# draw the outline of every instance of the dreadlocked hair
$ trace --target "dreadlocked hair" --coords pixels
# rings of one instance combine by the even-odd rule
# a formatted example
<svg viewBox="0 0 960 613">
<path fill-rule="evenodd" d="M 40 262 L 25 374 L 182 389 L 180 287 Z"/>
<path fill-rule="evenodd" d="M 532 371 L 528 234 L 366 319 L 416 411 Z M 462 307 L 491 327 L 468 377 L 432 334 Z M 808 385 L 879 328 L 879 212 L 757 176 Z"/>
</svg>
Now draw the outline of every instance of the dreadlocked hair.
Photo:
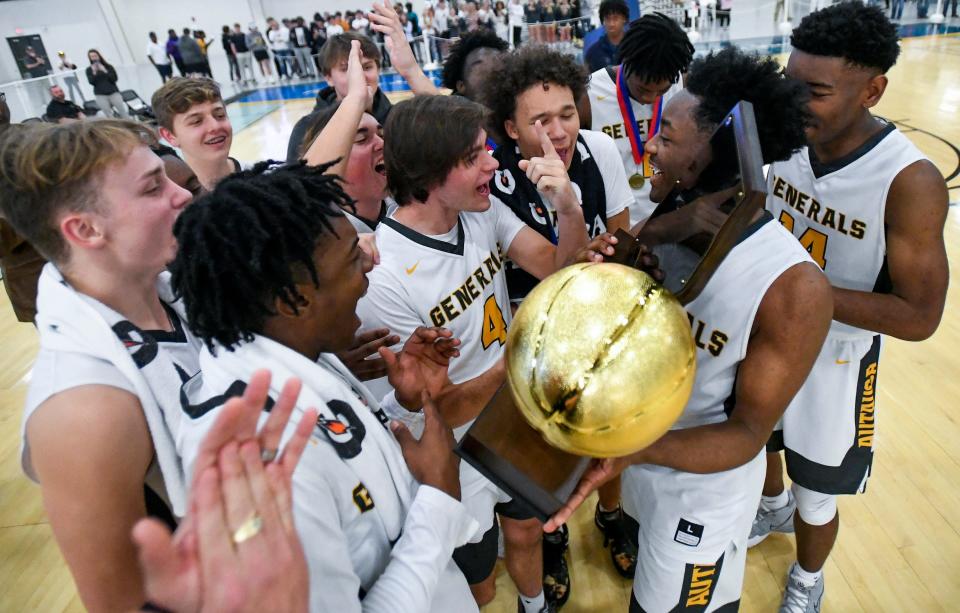
<svg viewBox="0 0 960 613">
<path fill-rule="evenodd" d="M 501 52 L 506 52 L 509 45 L 492 30 L 487 28 L 479 28 L 460 37 L 457 42 L 453 44 L 442 68 L 442 85 L 447 88 L 456 91 L 457 83 L 463 80 L 465 62 L 470 53 L 480 48 L 489 48 Z"/>
<path fill-rule="evenodd" d="M 839 3 L 807 15 L 792 32 L 791 43 L 794 48 L 813 55 L 831 57 L 839 57 L 856 66 L 876 69 L 885 74 L 896 63 L 900 50 L 897 29 L 879 7 L 865 5 L 857 1 Z"/>
<path fill-rule="evenodd" d="M 712 131 L 739 101 L 744 100 L 753 104 L 764 164 L 787 159 L 803 146 L 806 142 L 804 130 L 810 118 L 807 109 L 808 93 L 804 84 L 783 75 L 781 67 L 774 59 L 743 51 L 734 46 L 693 61 L 685 81 L 686 90 L 700 99 L 693 118 L 702 131 Z"/>
<path fill-rule="evenodd" d="M 295 287 L 304 270 L 315 285 L 320 285 L 313 255 L 324 232 L 338 238 L 331 220 L 345 215 L 340 207 L 352 206 L 352 201 L 343 190 L 339 176 L 323 174 L 333 163 L 312 167 L 302 162 L 284 166 L 272 160 L 222 179 L 213 191 L 199 198 L 180 215 L 174 227 L 178 248 L 177 256 L 169 267 L 174 293 L 183 299 L 190 328 L 213 353 L 215 342 L 231 351 L 240 341 L 253 341 L 253 335 L 261 332 L 267 319 L 275 313 L 273 305 L 278 297 L 296 312 L 299 295 Z"/>
<path fill-rule="evenodd" d="M 517 102 L 520 95 L 533 87 L 542 87 L 546 89 L 551 85 L 563 87 L 571 89 L 573 101 L 578 101 L 584 95 L 590 76 L 583 65 L 576 62 L 572 56 L 550 49 L 543 45 L 525 45 L 520 48 L 504 56 L 501 66 L 497 71 L 490 73 L 484 91 L 484 104 L 491 110 L 491 124 L 501 142 L 506 143 L 512 140 L 505 132 L 504 123 L 513 119 L 517 108 Z"/>
<path fill-rule="evenodd" d="M 617 52 L 618 62 L 622 63 L 626 76 L 636 75 L 640 79 L 646 82 L 668 81 L 675 84 L 678 80 L 679 75 L 687 70 L 693 57 L 694 48 L 685 32 L 676 22 L 662 13 L 654 12 L 643 16 L 631 23 L 620 44 Z"/>
</svg>

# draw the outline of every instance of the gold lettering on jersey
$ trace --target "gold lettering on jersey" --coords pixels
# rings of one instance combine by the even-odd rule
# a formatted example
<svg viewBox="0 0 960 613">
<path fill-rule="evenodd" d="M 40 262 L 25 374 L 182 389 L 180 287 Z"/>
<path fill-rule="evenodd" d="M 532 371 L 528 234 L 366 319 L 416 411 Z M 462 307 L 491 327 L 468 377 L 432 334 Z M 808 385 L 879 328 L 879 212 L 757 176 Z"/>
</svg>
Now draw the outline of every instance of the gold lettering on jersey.
<svg viewBox="0 0 960 613">
<path fill-rule="evenodd" d="M 355 503 L 361 513 L 368 511 L 376 507 L 367 489 L 361 481 L 352 491 L 352 496 Z"/>
<path fill-rule="evenodd" d="M 862 391 L 859 415 L 857 427 L 857 446 L 863 448 L 872 448 L 875 429 L 875 384 L 877 368 L 877 363 L 873 362 L 866 368 L 864 383 Z"/>
<path fill-rule="evenodd" d="M 863 239 L 867 228 L 866 222 L 856 219 L 849 222 L 844 214 L 822 204 L 814 198 L 796 188 L 781 177 L 777 176 L 774 180 L 773 195 L 782 200 L 792 208 L 816 223 L 858 240 Z"/>
<path fill-rule="evenodd" d="M 492 283 L 496 275 L 503 267 L 503 258 L 502 249 L 498 243 L 496 253 L 491 252 L 475 270 L 467 277 L 465 281 L 450 294 L 441 300 L 438 305 L 432 308 L 429 313 L 431 321 L 434 326 L 443 326 L 457 318 L 471 306 L 477 298 L 481 297 L 483 288 Z"/>
<path fill-rule="evenodd" d="M 694 565 L 692 570 L 690 582 L 687 593 L 686 607 L 690 607 L 699 606 L 704 607 L 709 604 L 716 571 L 715 565 Z"/>
<path fill-rule="evenodd" d="M 623 122 L 602 126 L 600 130 L 615 140 L 628 137 L 625 130 L 625 126 Z M 652 119 L 649 118 L 645 120 L 638 120 L 637 125 L 645 139 L 647 134 L 649 134 Z"/>
<path fill-rule="evenodd" d="M 725 345 L 729 339 L 729 335 L 717 329 L 708 330 L 706 323 L 696 318 L 692 314 L 687 313 L 691 326 L 696 346 L 700 349 L 707 351 L 714 357 L 719 357 Z"/>
</svg>

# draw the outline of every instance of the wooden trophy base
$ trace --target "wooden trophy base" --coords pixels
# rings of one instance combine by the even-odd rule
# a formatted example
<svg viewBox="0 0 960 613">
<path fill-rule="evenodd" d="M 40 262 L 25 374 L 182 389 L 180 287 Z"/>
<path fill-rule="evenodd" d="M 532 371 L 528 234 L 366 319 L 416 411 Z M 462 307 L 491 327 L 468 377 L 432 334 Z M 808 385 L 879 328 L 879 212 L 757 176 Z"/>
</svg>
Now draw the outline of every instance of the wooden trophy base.
<svg viewBox="0 0 960 613">
<path fill-rule="evenodd" d="M 514 498 L 522 501 L 544 523 L 566 503 L 586 469 L 590 459 L 561 451 L 547 444 L 540 434 L 528 424 L 515 405 L 509 387 L 505 382 L 497 392 L 462 439 L 455 452 L 487 478 Z"/>
</svg>

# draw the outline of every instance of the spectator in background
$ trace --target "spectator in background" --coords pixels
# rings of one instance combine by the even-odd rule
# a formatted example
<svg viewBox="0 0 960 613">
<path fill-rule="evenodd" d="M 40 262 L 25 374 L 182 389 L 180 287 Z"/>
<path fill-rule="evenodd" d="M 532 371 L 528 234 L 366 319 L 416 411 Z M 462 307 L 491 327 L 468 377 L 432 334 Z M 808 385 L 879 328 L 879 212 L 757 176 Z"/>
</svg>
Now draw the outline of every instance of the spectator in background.
<svg viewBox="0 0 960 613">
<path fill-rule="evenodd" d="M 200 49 L 202 56 L 201 66 L 203 71 L 202 74 L 212 79 L 213 77 L 207 54 L 210 42 L 206 38 L 205 30 L 195 30 L 193 33 L 193 37 Z"/>
<path fill-rule="evenodd" d="M 326 31 L 328 40 L 334 36 L 342 34 L 346 31 L 341 23 L 341 14 L 338 12 L 334 14 L 332 19 L 327 20 Z"/>
<path fill-rule="evenodd" d="M 252 61 L 252 54 L 247 43 L 247 39 L 239 23 L 235 23 L 233 32 L 230 36 L 230 42 L 231 48 L 237 60 L 238 68 L 241 83 L 254 84 L 256 81 Z"/>
<path fill-rule="evenodd" d="M 234 46 L 230 29 L 228 25 L 224 25 L 222 28 L 221 42 L 227 58 L 229 65 L 231 81 L 242 82 L 239 65 Z"/>
<path fill-rule="evenodd" d="M 116 84 L 118 78 L 115 69 L 102 56 L 96 49 L 91 49 L 87 52 L 90 65 L 86 70 L 87 81 L 93 86 L 95 96 L 98 106 L 105 116 L 109 118 L 115 114 L 124 119 L 131 119 L 125 102 Z"/>
<path fill-rule="evenodd" d="M 25 55 L 23 59 L 24 67 L 28 78 L 35 78 L 45 76 L 51 71 L 45 59 L 39 56 L 32 46 L 25 47 Z"/>
<path fill-rule="evenodd" d="M 262 75 L 269 83 L 275 83 L 276 79 L 273 74 L 270 58 L 266 41 L 254 22 L 250 22 L 249 26 L 249 30 L 246 36 L 247 45 L 258 63 Z"/>
<path fill-rule="evenodd" d="M 508 21 L 510 28 L 510 42 L 513 48 L 517 48 L 521 44 L 524 19 L 524 6 L 521 0 L 509 0 L 508 13 Z"/>
<path fill-rule="evenodd" d="M 528 40 L 534 43 L 538 43 L 542 42 L 540 21 L 540 6 L 536 0 L 528 0 L 524 8 L 524 18 L 527 24 L 528 30 Z"/>
<path fill-rule="evenodd" d="M 185 76 L 191 77 L 196 76 L 203 76 L 206 71 L 204 64 L 205 58 L 197 40 L 191 37 L 191 32 L 189 28 L 184 28 L 182 35 L 178 41 L 178 46 L 183 63 L 183 68 Z"/>
<path fill-rule="evenodd" d="M 288 80 L 292 78 L 292 64 L 294 55 L 290 47 L 290 33 L 289 29 L 280 25 L 273 17 L 267 19 L 268 27 L 267 38 L 277 64 L 279 78 Z"/>
<path fill-rule="evenodd" d="M 410 1 L 405 4 L 407 19 L 411 23 L 413 36 L 420 36 L 422 32 L 418 15 L 416 13 L 413 9 L 413 5 Z"/>
<path fill-rule="evenodd" d="M 369 20 L 367 19 L 362 11 L 358 11 L 355 15 L 351 23 L 351 29 L 359 34 L 369 37 Z"/>
<path fill-rule="evenodd" d="M 603 0 L 599 9 L 599 16 L 605 31 L 604 35 L 588 49 L 585 55 L 585 60 L 591 73 L 616 63 L 616 57 L 617 49 L 625 33 L 625 27 L 629 19 L 629 9 L 623 0 Z"/>
<path fill-rule="evenodd" d="M 159 45 L 156 32 L 149 32 L 149 42 L 146 48 L 146 53 L 149 60 L 157 70 L 164 84 L 172 76 L 172 69 L 170 57 L 165 46 Z"/>
<path fill-rule="evenodd" d="M 509 26 L 507 10 L 503 0 L 497 0 L 496 4 L 495 4 L 492 18 L 494 31 L 502 40 L 509 42 Z"/>
<path fill-rule="evenodd" d="M 294 22 L 294 26 L 291 32 L 291 44 L 301 71 L 301 76 L 317 77 L 312 56 L 312 34 L 310 29 L 306 25 L 303 17 L 297 17 Z"/>
<path fill-rule="evenodd" d="M 79 99 L 81 104 L 85 102 L 85 98 L 79 85 L 79 81 L 76 75 L 77 66 L 66 58 L 65 52 L 59 50 L 58 55 L 59 59 L 58 70 L 63 73 L 67 73 L 62 76 L 69 92 L 70 97 L 73 102 L 77 103 Z M 73 95 L 76 91 L 76 97 Z"/>
<path fill-rule="evenodd" d="M 311 49 L 315 67 L 318 75 L 322 73 L 322 66 L 320 65 L 319 58 L 321 51 L 327 41 L 326 20 L 319 12 L 314 14 L 313 21 L 311 25 L 312 40 L 313 42 Z"/>
<path fill-rule="evenodd" d="M 179 42 L 178 37 L 174 29 L 168 29 L 168 39 L 166 42 L 166 51 L 168 56 L 172 58 L 179 71 L 182 76 L 187 76 L 179 49 Z"/>
<path fill-rule="evenodd" d="M 67 100 L 63 89 L 58 85 L 54 85 L 50 87 L 50 93 L 52 98 L 48 104 L 45 115 L 47 120 L 56 123 L 66 123 L 72 121 L 77 121 L 85 118 L 82 108 L 72 102 Z"/>
<path fill-rule="evenodd" d="M 716 11 L 716 13 L 718 24 L 721 28 L 729 28 L 730 22 L 730 15 L 732 8 L 732 0 L 719 0 L 719 7 Z"/>
</svg>

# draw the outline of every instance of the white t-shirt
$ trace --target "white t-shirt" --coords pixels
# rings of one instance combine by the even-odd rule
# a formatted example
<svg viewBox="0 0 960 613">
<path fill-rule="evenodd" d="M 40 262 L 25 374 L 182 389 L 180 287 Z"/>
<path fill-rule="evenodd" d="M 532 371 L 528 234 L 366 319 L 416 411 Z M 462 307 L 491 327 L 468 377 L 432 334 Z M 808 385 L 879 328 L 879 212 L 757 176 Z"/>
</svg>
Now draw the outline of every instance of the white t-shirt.
<svg viewBox="0 0 960 613">
<path fill-rule="evenodd" d="M 447 7 L 440 8 L 439 6 L 434 9 L 434 27 L 438 35 L 441 34 L 447 30 L 448 30 L 448 24 L 450 13 Z"/>
<path fill-rule="evenodd" d="M 511 1 L 508 6 L 509 24 L 510 26 L 519 27 L 523 25 L 524 21 L 524 5 L 521 3 L 515 3 Z"/>
<path fill-rule="evenodd" d="M 351 26 L 353 30 L 366 31 L 369 25 L 369 20 L 362 16 L 353 19 Z"/>
<path fill-rule="evenodd" d="M 151 42 L 147 44 L 146 51 L 147 55 L 152 59 L 154 64 L 159 65 L 167 65 L 171 62 L 166 52 L 166 48 L 158 43 Z"/>
<path fill-rule="evenodd" d="M 333 23 L 326 26 L 326 30 L 328 37 L 329 37 L 345 33 L 344 32 L 343 27 L 338 24 Z"/>
<path fill-rule="evenodd" d="M 275 30 L 272 29 L 267 31 L 267 37 L 270 43 L 271 50 L 276 51 L 284 51 L 290 49 L 289 41 L 290 39 L 290 32 L 288 28 L 281 26 Z"/>
</svg>

